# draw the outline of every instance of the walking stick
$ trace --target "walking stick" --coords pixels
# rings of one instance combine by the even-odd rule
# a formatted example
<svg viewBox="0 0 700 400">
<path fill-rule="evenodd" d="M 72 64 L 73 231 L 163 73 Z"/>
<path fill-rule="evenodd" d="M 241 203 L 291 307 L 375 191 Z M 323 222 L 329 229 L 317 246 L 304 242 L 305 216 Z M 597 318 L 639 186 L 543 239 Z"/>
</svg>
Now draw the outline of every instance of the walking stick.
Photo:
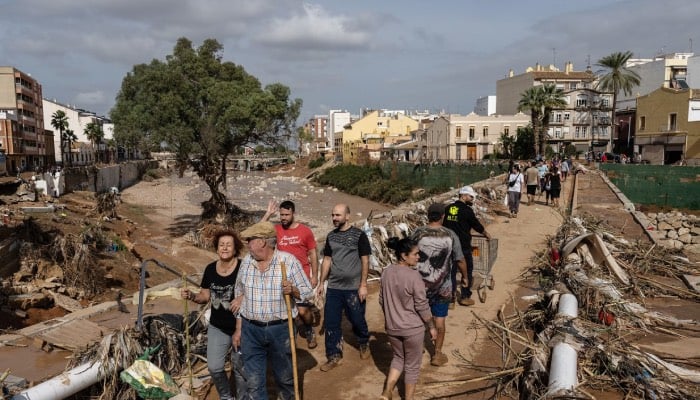
<svg viewBox="0 0 700 400">
<path fill-rule="evenodd" d="M 296 400 L 300 400 L 297 368 L 296 349 L 295 338 L 293 326 L 294 322 L 292 317 L 292 313 L 291 298 L 289 294 L 285 294 L 285 299 L 287 311 L 288 323 L 288 327 L 292 359 L 293 369 L 293 373 L 295 397 Z M 281 262 L 282 282 L 283 284 L 287 281 L 286 266 L 284 262 Z"/>
</svg>

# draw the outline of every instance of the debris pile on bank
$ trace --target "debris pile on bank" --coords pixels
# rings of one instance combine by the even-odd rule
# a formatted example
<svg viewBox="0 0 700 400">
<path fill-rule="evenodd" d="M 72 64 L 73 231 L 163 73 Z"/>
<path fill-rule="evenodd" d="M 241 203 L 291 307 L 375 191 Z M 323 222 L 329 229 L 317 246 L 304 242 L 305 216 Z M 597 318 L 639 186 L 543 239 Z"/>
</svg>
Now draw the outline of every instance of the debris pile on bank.
<svg viewBox="0 0 700 400">
<path fill-rule="evenodd" d="M 447 205 L 457 200 L 454 190 L 445 194 L 417 202 L 408 203 L 391 211 L 376 214 L 372 213 L 357 227 L 363 229 L 370 240 L 372 251 L 370 258 L 370 272 L 380 276 L 383 269 L 393 261 L 394 256 L 392 251 L 387 247 L 387 242 L 390 237 L 400 237 L 409 236 L 418 227 L 427 225 L 427 210 L 430 205 L 437 202 Z M 495 221 L 495 216 L 499 211 L 504 212 L 503 198 L 506 194 L 506 189 L 500 178 L 492 178 L 472 186 L 479 195 L 473 205 L 474 211 L 481 223 L 485 226 Z"/>
<path fill-rule="evenodd" d="M 487 380 L 497 383 L 482 390 L 496 388 L 497 395 L 519 394 L 520 398 L 539 398 L 546 396 L 573 398 L 595 398 L 590 391 L 621 391 L 636 398 L 679 399 L 700 398 L 700 366 L 692 359 L 672 358 L 647 351 L 635 340 L 650 335 L 667 335 L 675 339 L 700 336 L 698 321 L 685 319 L 652 309 L 644 303 L 655 297 L 672 298 L 687 302 L 688 306 L 697 307 L 700 297 L 698 292 L 685 287 L 683 276 L 697 273 L 697 267 L 676 251 L 658 246 L 646 246 L 616 237 L 595 221 L 569 218 L 549 241 L 551 246 L 534 257 L 526 278 L 538 281 L 541 287 L 538 301 L 525 312 L 519 311 L 513 300 L 513 315 L 505 315 L 502 308 L 497 321 L 487 321 L 477 316 L 480 325 L 487 328 L 490 340 L 501 348 L 503 366 L 500 371 L 487 371 L 488 375 L 451 383 L 452 385 Z M 562 344 L 566 344 L 572 353 L 574 384 L 565 388 L 558 386 L 561 371 L 554 370 L 553 349 Z M 564 294 L 573 294 L 577 301 L 577 318 L 555 313 Z M 477 368 L 460 355 L 469 367 Z"/>
</svg>

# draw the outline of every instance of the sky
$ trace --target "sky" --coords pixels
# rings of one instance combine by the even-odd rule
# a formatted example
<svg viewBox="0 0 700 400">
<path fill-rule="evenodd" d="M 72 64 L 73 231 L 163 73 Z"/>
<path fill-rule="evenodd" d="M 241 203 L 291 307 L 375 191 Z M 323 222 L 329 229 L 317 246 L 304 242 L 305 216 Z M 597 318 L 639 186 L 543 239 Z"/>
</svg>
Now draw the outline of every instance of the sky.
<svg viewBox="0 0 700 400">
<path fill-rule="evenodd" d="M 563 70 L 564 62 L 572 61 L 576 70 L 584 70 L 589 63 L 596 72 L 595 61 L 614 52 L 631 50 L 636 58 L 649 58 L 662 53 L 700 51 L 700 0 L 597 0 L 575 1 L 549 0 L 331 0 L 327 1 L 257 0 L 0 0 L 0 65 L 14 67 L 35 77 L 42 85 L 43 97 L 108 116 L 125 75 L 135 66 L 156 59 L 164 60 L 180 37 L 187 37 L 197 47 L 207 38 L 217 39 L 224 47 L 223 59 L 241 65 L 264 84 L 279 82 L 291 88 L 293 97 L 304 100 L 300 121 L 339 108 L 358 115 L 362 108 L 401 110 L 425 110 L 465 114 L 473 110 L 477 98 L 495 94 L 497 80 L 504 78 L 511 68 L 518 75 L 529 66 L 553 64 Z"/>
</svg>

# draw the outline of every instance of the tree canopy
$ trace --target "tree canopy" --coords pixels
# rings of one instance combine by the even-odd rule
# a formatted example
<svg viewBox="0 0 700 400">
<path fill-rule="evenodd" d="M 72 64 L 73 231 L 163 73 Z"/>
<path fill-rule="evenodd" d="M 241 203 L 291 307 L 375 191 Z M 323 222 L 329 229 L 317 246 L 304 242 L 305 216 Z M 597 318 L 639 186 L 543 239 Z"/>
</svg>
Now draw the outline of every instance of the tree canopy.
<svg viewBox="0 0 700 400">
<path fill-rule="evenodd" d="M 163 61 L 154 59 L 148 64 L 137 64 L 124 78 L 113 109 L 110 114 L 115 126 L 114 139 L 121 145 L 137 147 L 147 150 L 164 147 L 175 154 L 180 172 L 191 166 L 209 187 L 212 197 L 204 205 L 203 217 L 208 218 L 223 212 L 229 215 L 236 208 L 227 202 L 226 197 L 220 190 L 226 180 L 226 160 L 239 146 L 265 144 L 274 145 L 284 141 L 293 133 L 302 103 L 301 99 L 290 99 L 290 88 L 277 82 L 263 87 L 256 77 L 246 72 L 242 66 L 222 60 L 223 47 L 214 39 L 206 39 L 199 48 L 194 48 L 191 41 L 180 37 L 170 55 Z"/>
<path fill-rule="evenodd" d="M 546 84 L 538 86 L 533 86 L 522 93 L 518 105 L 518 111 L 530 111 L 532 125 L 535 137 L 534 146 L 535 153 L 540 155 L 544 154 L 544 147 L 546 143 L 546 134 L 549 124 L 550 114 L 555 109 L 561 108 L 566 106 L 564 95 L 562 90 L 557 88 L 554 84 Z"/>
</svg>

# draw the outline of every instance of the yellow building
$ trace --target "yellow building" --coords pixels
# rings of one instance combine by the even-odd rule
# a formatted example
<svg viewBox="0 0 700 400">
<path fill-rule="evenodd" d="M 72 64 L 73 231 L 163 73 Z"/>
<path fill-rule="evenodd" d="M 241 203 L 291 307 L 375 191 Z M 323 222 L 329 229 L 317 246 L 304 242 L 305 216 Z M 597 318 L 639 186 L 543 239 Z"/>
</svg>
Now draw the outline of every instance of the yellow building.
<svg viewBox="0 0 700 400">
<path fill-rule="evenodd" d="M 689 165 L 700 165 L 700 89 L 674 89 L 662 87 L 644 96 L 640 96 L 637 100 L 637 128 L 635 142 L 642 159 L 658 165 L 665 165 L 677 163 L 684 160 Z"/>
<path fill-rule="evenodd" d="M 368 161 L 379 161 L 382 151 L 390 149 L 394 146 L 411 140 L 411 132 L 418 129 L 419 122 L 401 113 L 388 113 L 379 110 L 375 110 L 368 113 L 358 120 L 345 127 L 342 134 L 342 146 L 343 162 L 356 164 Z"/>
</svg>

